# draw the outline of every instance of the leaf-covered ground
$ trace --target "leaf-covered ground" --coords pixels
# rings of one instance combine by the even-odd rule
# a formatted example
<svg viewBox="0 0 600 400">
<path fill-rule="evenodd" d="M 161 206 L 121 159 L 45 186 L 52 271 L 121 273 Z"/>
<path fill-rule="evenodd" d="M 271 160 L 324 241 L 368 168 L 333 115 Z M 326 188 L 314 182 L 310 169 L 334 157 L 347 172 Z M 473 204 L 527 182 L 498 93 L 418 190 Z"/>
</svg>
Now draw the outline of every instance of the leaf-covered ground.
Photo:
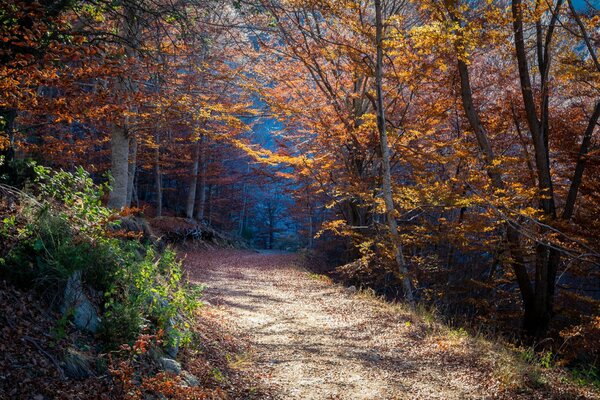
<svg viewBox="0 0 600 400">
<path fill-rule="evenodd" d="M 69 323 L 60 324 L 58 315 L 34 290 L 22 290 L 0 280 L 0 400 L 86 400 L 90 399 L 109 400 L 135 399 L 135 396 L 124 393 L 122 386 L 113 378 L 107 369 L 109 361 L 106 354 L 99 354 L 97 349 L 100 344 L 88 335 L 80 333 Z M 202 308 L 198 314 L 193 327 L 195 342 L 183 351 L 179 358 L 186 370 L 194 374 L 198 379 L 201 388 L 194 393 L 203 392 L 204 396 L 181 396 L 177 398 L 238 400 L 267 399 L 271 397 L 260 382 L 260 376 L 241 370 L 241 355 L 247 353 L 247 344 L 231 335 L 221 316 L 217 315 L 209 308 Z M 74 349 L 90 361 L 90 376 L 77 379 L 67 376 L 64 370 L 63 358 L 68 349 Z M 149 399 L 159 398 L 145 396 Z"/>
<path fill-rule="evenodd" d="M 273 252 L 263 253 L 235 250 L 187 252 L 185 262 L 191 280 L 208 284 L 205 299 L 224 317 L 233 334 L 249 340 L 253 354 L 240 362 L 240 367 L 260 373 L 281 399 L 470 399 L 505 398 L 509 399 L 598 398 L 598 393 L 571 383 L 563 371 L 541 370 L 520 360 L 517 353 L 499 344 L 471 337 L 461 330 L 452 330 L 422 315 L 418 315 L 364 293 L 347 289 L 301 268 L 297 255 Z"/>
</svg>

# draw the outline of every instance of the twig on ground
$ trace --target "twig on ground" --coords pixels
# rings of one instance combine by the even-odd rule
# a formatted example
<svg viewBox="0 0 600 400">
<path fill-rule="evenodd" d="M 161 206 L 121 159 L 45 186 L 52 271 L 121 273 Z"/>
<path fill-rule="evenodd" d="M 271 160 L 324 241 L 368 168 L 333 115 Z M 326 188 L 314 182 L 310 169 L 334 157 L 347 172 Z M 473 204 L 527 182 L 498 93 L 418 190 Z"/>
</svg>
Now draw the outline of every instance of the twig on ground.
<svg viewBox="0 0 600 400">
<path fill-rule="evenodd" d="M 28 342 L 34 345 L 40 354 L 44 355 L 45 357 L 49 359 L 56 368 L 62 380 L 66 380 L 65 374 L 57 360 L 50 354 L 42 348 L 40 344 L 34 339 L 28 336 L 23 336 L 23 340 Z"/>
</svg>

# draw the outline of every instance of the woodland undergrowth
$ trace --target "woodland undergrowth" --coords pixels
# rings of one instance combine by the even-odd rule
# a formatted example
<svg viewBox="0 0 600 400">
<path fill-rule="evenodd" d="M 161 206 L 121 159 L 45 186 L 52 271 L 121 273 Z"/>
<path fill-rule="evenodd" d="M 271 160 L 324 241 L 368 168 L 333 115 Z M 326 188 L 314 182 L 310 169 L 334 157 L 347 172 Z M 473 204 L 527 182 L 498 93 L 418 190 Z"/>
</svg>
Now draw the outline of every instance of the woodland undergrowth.
<svg viewBox="0 0 600 400">
<path fill-rule="evenodd" d="M 198 316 L 202 286 L 186 284 L 175 250 L 143 237 L 142 233 L 127 231 L 119 225 L 127 212 L 118 214 L 104 207 L 101 200 L 109 187 L 95 184 L 83 167 L 73 172 L 55 171 L 28 161 L 18 161 L 9 166 L 10 173 L 0 177 L 0 274 L 3 303 L 1 313 L 5 323 L 1 331 L 3 378 L 0 382 L 0 397 L 27 398 L 38 395 L 90 396 L 94 394 L 103 398 L 143 398 L 160 394 L 176 399 L 228 398 L 236 390 L 220 388 L 222 382 L 205 378 L 213 370 L 198 371 L 191 362 L 190 368 L 202 383 L 192 385 L 184 384 L 181 377 L 161 369 L 156 354 L 162 355 L 167 349 L 178 348 L 180 358 L 197 348 L 223 348 L 223 344 L 214 345 L 205 337 L 198 334 L 196 325 L 206 317 Z M 100 320 L 99 328 L 92 334 L 74 328 L 73 309 L 61 310 L 66 284 L 75 273 L 80 273 L 85 293 L 97 310 Z M 65 373 L 69 358 L 74 352 L 83 372 L 75 384 Z M 227 355 L 218 353 L 212 358 L 216 364 Z M 26 353 L 18 346 L 28 342 Z"/>
</svg>

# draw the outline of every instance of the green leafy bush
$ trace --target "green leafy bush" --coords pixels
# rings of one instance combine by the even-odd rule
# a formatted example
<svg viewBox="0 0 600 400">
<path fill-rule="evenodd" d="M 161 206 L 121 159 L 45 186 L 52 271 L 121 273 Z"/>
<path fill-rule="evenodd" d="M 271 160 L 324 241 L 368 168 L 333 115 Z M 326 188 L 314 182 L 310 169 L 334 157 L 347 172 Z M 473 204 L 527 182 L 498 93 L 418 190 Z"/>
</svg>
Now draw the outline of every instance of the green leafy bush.
<svg viewBox="0 0 600 400">
<path fill-rule="evenodd" d="M 77 271 L 81 271 L 84 283 L 96 293 L 102 321 L 100 334 L 109 349 L 133 341 L 143 331 L 164 332 L 167 344 L 184 343 L 189 339 L 188 321 L 198 305 L 197 293 L 182 284 L 182 269 L 174 251 L 168 248 L 161 254 L 151 244 L 128 238 L 120 238 L 114 234 L 114 225 L 118 223 L 118 216 L 101 204 L 101 197 L 108 187 L 95 185 L 86 171 L 79 167 L 75 172 L 54 171 L 34 164 L 35 177 L 29 186 L 29 193 L 23 193 L 18 215 L 0 215 L 0 239 L 11 239 L 14 243 L 5 254 L 0 254 L 0 273 L 18 283 L 42 290 L 44 294 L 54 299 L 60 298 L 68 279 Z"/>
</svg>

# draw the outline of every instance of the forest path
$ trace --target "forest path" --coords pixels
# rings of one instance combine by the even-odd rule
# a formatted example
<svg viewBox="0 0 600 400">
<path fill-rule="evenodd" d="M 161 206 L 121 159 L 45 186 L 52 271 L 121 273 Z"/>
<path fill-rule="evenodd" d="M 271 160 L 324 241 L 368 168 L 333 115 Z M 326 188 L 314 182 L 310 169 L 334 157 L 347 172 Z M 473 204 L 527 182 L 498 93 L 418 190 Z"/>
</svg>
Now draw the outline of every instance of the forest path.
<svg viewBox="0 0 600 400">
<path fill-rule="evenodd" d="M 191 280 L 209 285 L 204 298 L 213 305 L 217 313 L 221 313 L 237 335 L 249 340 L 256 353 L 256 367 L 267 372 L 267 384 L 275 388 L 277 397 L 283 399 L 445 399 L 487 398 L 485 388 L 492 382 L 486 371 L 472 366 L 473 355 L 461 349 L 457 351 L 427 334 L 411 321 L 411 315 L 403 310 L 360 293 L 356 293 L 310 274 L 298 266 L 298 256 L 279 252 L 261 253 L 236 250 L 218 250 L 207 252 L 191 252 L 187 254 L 185 264 Z"/>
</svg>

